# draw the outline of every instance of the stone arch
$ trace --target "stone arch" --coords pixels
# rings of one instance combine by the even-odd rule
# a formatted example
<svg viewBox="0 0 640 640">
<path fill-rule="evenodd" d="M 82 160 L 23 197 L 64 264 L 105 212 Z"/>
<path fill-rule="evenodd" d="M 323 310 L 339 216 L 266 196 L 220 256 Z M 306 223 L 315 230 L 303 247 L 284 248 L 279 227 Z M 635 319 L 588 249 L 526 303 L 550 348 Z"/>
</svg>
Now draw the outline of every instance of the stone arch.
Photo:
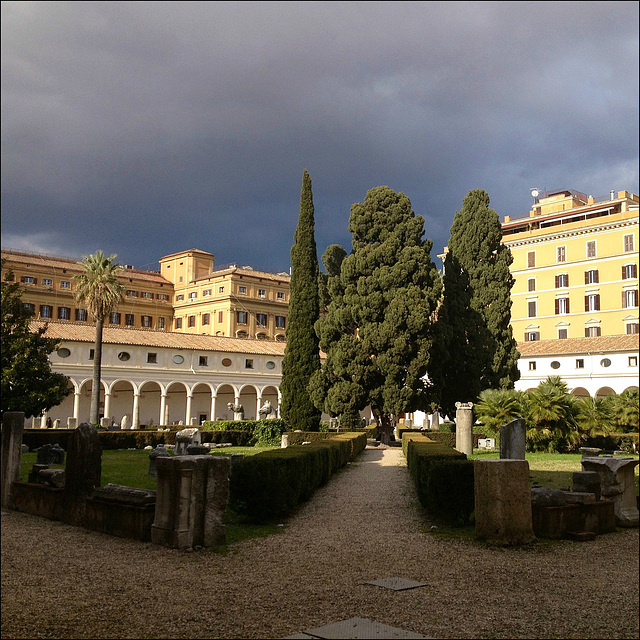
<svg viewBox="0 0 640 640">
<path fill-rule="evenodd" d="M 576 396 L 577 397 L 584 398 L 591 397 L 589 393 L 585 388 L 581 387 L 577 387 L 571 391 L 572 395 Z"/>
<path fill-rule="evenodd" d="M 151 380 L 147 380 L 140 383 L 138 388 L 139 394 L 139 419 L 141 425 L 149 426 L 162 424 L 160 413 L 161 401 L 162 394 L 164 390 L 158 381 Z"/>
<path fill-rule="evenodd" d="M 216 393 L 216 415 L 215 419 L 226 420 L 233 420 L 233 412 L 227 408 L 228 403 L 233 403 L 235 399 L 236 389 L 230 384 L 222 384 L 218 386 Z"/>
<path fill-rule="evenodd" d="M 78 386 L 78 390 L 80 394 L 78 412 L 78 424 L 85 422 L 89 423 L 90 417 L 91 394 L 93 383 L 92 377 L 86 377 Z M 104 380 L 101 380 L 99 417 L 103 417 L 104 405 L 104 397 L 106 385 Z"/>
<path fill-rule="evenodd" d="M 250 420 L 254 420 L 259 418 L 257 402 L 258 404 L 258 390 L 254 384 L 245 384 L 240 387 L 239 391 L 240 403 L 243 405 L 245 413 L 245 419 Z"/>
<path fill-rule="evenodd" d="M 137 391 L 137 387 L 131 381 L 124 379 L 118 379 L 108 384 L 109 402 L 104 405 L 109 414 L 104 416 L 115 422 L 115 424 L 122 424 L 123 417 L 126 416 L 128 428 L 133 425 L 133 415 L 134 395 Z"/>
<path fill-rule="evenodd" d="M 278 388 L 274 385 L 268 385 L 261 389 L 261 406 L 267 399 L 276 410 L 278 417 L 280 416 L 280 393 Z"/>
<path fill-rule="evenodd" d="M 187 385 L 180 381 L 175 381 L 168 384 L 166 388 L 166 415 L 167 417 L 166 424 L 170 425 L 182 423 L 186 426 L 187 389 Z"/>
<path fill-rule="evenodd" d="M 638 386 L 630 385 L 632 386 L 626 387 L 624 391 L 630 391 L 634 390 L 637 392 L 640 390 Z"/>
<path fill-rule="evenodd" d="M 596 392 L 595 397 L 601 398 L 616 394 L 615 393 L 615 392 L 612 388 L 608 387 L 604 386 L 606 387 L 602 387 Z"/>
<path fill-rule="evenodd" d="M 200 424 L 205 420 L 215 419 L 211 416 L 211 400 L 213 392 L 213 388 L 212 385 L 206 382 L 197 382 L 191 389 L 192 396 L 191 415 L 197 419 L 197 423 Z"/>
<path fill-rule="evenodd" d="M 69 378 L 68 385 L 70 392 L 58 406 L 50 408 L 48 414 L 52 421 L 60 420 L 60 428 L 67 428 L 67 418 L 74 416 L 74 412 L 75 394 L 78 390 L 78 384 L 73 379 Z"/>
</svg>

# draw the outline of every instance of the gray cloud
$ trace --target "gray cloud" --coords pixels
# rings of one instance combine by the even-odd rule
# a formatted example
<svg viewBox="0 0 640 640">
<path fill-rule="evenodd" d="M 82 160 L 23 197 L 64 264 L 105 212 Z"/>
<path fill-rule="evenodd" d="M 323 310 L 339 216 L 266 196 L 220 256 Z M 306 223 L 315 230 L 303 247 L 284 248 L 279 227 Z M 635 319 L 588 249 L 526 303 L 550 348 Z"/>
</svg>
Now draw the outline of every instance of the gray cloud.
<svg viewBox="0 0 640 640">
<path fill-rule="evenodd" d="M 160 256 L 193 246 L 213 252 L 220 262 L 238 261 L 276 270 L 285 270 L 297 219 L 302 172 L 308 168 L 313 181 L 318 249 L 336 241 L 350 247 L 347 226 L 350 206 L 380 183 L 405 192 L 425 221 L 436 252 L 447 242 L 452 218 L 470 188 L 486 188 L 499 215 L 523 214 L 530 206 L 529 187 L 574 188 L 601 196 L 614 189 L 638 190 L 638 4 L 634 2 L 303 2 L 2 2 L 2 244 L 38 245 L 32 234 L 58 233 L 51 246 L 73 256 L 98 248 L 117 253 L 122 262 L 153 267 Z"/>
</svg>

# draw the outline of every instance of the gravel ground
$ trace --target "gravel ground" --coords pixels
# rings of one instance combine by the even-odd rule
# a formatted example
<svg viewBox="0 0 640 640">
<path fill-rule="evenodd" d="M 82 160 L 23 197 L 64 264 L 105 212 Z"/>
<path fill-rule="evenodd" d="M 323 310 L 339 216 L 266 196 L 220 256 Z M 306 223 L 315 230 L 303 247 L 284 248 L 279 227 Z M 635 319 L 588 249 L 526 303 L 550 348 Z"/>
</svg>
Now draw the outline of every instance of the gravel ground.
<svg viewBox="0 0 640 640">
<path fill-rule="evenodd" d="M 363 617 L 435 638 L 639 638 L 638 529 L 619 530 L 590 542 L 542 541 L 526 548 L 504 549 L 490 548 L 474 541 L 427 533 L 430 525 L 419 505 L 399 448 L 366 449 L 353 465 L 341 471 L 288 521 L 280 534 L 233 544 L 225 556 L 208 549 L 186 552 L 114 537 L 15 512 L 2 512 L 1 614 L 3 638 L 282 638 L 311 628 L 354 617 Z M 392 591 L 363 583 L 386 577 L 402 577 L 428 583 L 426 587 L 404 591 Z"/>
</svg>

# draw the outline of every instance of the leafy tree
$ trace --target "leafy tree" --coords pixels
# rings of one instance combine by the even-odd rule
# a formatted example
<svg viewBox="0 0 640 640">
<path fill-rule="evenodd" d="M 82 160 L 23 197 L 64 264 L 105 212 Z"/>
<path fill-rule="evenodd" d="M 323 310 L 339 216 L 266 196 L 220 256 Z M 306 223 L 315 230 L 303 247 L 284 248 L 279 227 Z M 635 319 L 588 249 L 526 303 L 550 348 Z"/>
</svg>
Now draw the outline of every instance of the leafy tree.
<svg viewBox="0 0 640 640">
<path fill-rule="evenodd" d="M 9 281 L 12 272 L 8 272 L 1 284 L 2 325 L 1 330 L 1 357 L 2 367 L 1 390 L 1 411 L 22 411 L 26 417 L 36 416 L 61 403 L 70 392 L 69 379 L 62 374 L 53 372 L 48 357 L 57 347 L 61 341 L 45 337 L 46 325 L 34 331 L 30 330 L 30 321 L 35 313 L 22 302 L 18 283 Z"/>
<path fill-rule="evenodd" d="M 319 271 L 320 316 L 326 316 L 331 299 L 329 282 L 334 282 L 339 279 L 341 267 L 343 261 L 347 254 L 343 247 L 337 244 L 331 244 L 325 251 L 321 259 L 326 272 Z"/>
<path fill-rule="evenodd" d="M 292 428 L 314 431 L 319 429 L 321 413 L 312 402 L 307 388 L 312 374 L 320 368 L 319 343 L 314 326 L 319 317 L 318 262 L 316 245 L 314 235 L 314 211 L 311 178 L 305 169 L 303 176 L 299 219 L 294 238 L 294 244 L 291 250 L 292 268 L 290 286 L 290 300 L 287 333 L 287 343 L 282 364 L 282 380 L 281 384 L 282 398 L 282 415 Z"/>
<path fill-rule="evenodd" d="M 391 439 L 396 417 L 401 413 L 427 406 L 430 401 L 430 386 L 425 378 L 432 346 L 432 317 L 440 295 L 440 277 L 430 257 L 432 241 L 424 238 L 424 218 L 415 215 L 408 197 L 383 185 L 370 190 L 363 202 L 352 205 L 349 226 L 352 237 L 352 252 L 341 263 L 340 276 L 330 279 L 331 302 L 326 316 L 317 323 L 321 348 L 328 354 L 323 367 L 312 377 L 310 388 L 316 406 L 341 417 L 341 422 L 359 420 L 359 411 L 369 404 L 381 428 L 381 440 L 386 443 Z"/>
<path fill-rule="evenodd" d="M 568 390 L 567 384 L 558 376 L 549 376 L 546 380 L 540 383 L 536 389 L 526 392 L 528 403 L 528 416 L 529 428 L 526 433 L 527 447 L 530 451 L 543 451 L 564 453 L 580 444 L 583 438 L 577 419 L 579 409 L 577 400 Z"/>
<path fill-rule="evenodd" d="M 483 389 L 512 388 L 519 375 L 517 364 L 519 355 L 510 325 L 511 311 L 511 291 L 514 281 L 508 269 L 513 260 L 510 249 L 502 243 L 502 231 L 498 215 L 489 206 L 489 195 L 483 190 L 476 189 L 469 192 L 460 211 L 455 214 L 445 261 L 443 302 L 438 314 L 438 339 L 443 347 L 429 374 L 442 390 L 441 405 L 446 414 L 454 415 L 456 401 L 475 402 Z"/>
<path fill-rule="evenodd" d="M 101 381 L 102 341 L 104 322 L 109 315 L 123 300 L 124 285 L 118 280 L 117 275 L 122 269 L 120 265 L 115 262 L 116 254 L 106 257 L 102 251 L 83 257 L 83 261 L 78 263 L 85 271 L 75 276 L 76 284 L 76 300 L 79 304 L 83 304 L 96 323 L 96 331 L 93 366 L 93 375 L 90 411 L 90 423 L 97 424 L 99 420 L 99 404 Z"/>
</svg>

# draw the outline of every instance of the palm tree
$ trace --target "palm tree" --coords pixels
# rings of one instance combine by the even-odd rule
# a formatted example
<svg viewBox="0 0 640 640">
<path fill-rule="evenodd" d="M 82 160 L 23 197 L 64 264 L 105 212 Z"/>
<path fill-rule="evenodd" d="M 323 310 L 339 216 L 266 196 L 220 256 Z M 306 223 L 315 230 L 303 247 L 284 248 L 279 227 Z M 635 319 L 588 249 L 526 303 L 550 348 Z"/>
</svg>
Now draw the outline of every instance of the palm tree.
<svg viewBox="0 0 640 640">
<path fill-rule="evenodd" d="M 522 393 L 511 389 L 486 389 L 479 394 L 479 401 L 474 407 L 478 420 L 493 434 L 499 433 L 501 426 L 506 424 L 515 419 L 523 417 L 523 402 Z"/>
<path fill-rule="evenodd" d="M 587 397 L 579 399 L 578 404 L 579 411 L 577 418 L 581 428 L 588 436 L 594 436 L 601 433 L 607 435 L 614 430 L 614 414 L 612 408 L 612 402 L 609 398 L 595 397 Z"/>
<path fill-rule="evenodd" d="M 116 254 L 106 258 L 101 250 L 95 254 L 84 256 L 83 261 L 78 263 L 85 271 L 74 277 L 76 281 L 76 300 L 78 304 L 83 304 L 96 323 L 96 332 L 94 354 L 92 391 L 90 413 L 90 421 L 93 425 L 99 422 L 99 404 L 101 381 L 102 336 L 105 318 L 122 302 L 124 287 L 117 278 L 117 274 L 122 270 L 121 266 L 114 262 Z"/>
</svg>

